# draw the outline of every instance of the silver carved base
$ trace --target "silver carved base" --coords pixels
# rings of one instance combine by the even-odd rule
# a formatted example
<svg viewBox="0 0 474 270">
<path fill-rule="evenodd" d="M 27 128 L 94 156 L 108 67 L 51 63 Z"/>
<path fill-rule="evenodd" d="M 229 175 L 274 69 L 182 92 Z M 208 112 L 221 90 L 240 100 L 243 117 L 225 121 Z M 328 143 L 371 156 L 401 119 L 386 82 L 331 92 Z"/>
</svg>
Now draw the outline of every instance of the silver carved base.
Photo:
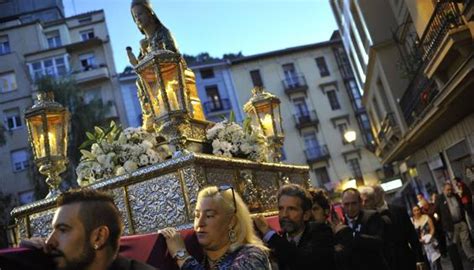
<svg viewBox="0 0 474 270">
<path fill-rule="evenodd" d="M 88 187 L 110 192 L 121 212 L 126 235 L 155 232 L 160 228 L 171 226 L 186 228 L 191 226 L 198 192 L 203 187 L 209 185 L 232 184 L 243 197 L 252 213 L 260 213 L 267 214 L 276 212 L 276 196 L 279 186 L 287 181 L 307 186 L 309 175 L 307 166 L 300 166 L 277 163 L 259 163 L 247 160 L 219 157 L 212 155 L 193 153 L 189 153 L 162 163 L 143 168 L 131 173 L 93 183 Z M 33 237 L 46 237 L 51 229 L 51 223 L 55 207 L 55 196 L 23 206 L 15 208 L 11 213 L 16 221 L 15 233 L 18 239 Z"/>
</svg>

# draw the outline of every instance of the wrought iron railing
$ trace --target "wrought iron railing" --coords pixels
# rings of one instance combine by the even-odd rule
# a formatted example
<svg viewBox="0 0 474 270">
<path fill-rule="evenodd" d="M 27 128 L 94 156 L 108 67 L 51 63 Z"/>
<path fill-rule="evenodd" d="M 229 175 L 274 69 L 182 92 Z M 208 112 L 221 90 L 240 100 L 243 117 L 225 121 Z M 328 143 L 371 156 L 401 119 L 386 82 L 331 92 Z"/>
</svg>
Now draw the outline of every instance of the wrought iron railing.
<svg viewBox="0 0 474 270">
<path fill-rule="evenodd" d="M 422 52 L 422 57 L 423 61 L 429 61 L 438 48 L 441 42 L 449 30 L 463 24 L 460 11 L 455 1 L 437 1 L 434 11 L 420 40 L 420 48 Z"/>
<path fill-rule="evenodd" d="M 221 111 L 230 110 L 231 108 L 231 104 L 229 100 L 230 99 L 221 99 L 217 101 L 209 101 L 204 103 L 204 107 L 205 113 L 209 113 Z"/>
<path fill-rule="evenodd" d="M 388 112 L 390 113 L 387 113 L 384 119 L 381 123 L 380 131 L 378 132 L 377 137 L 379 141 L 383 141 L 385 139 L 386 135 L 389 131 L 389 130 L 393 130 L 397 128 L 398 126 L 395 120 L 393 112 Z"/>
<path fill-rule="evenodd" d="M 289 91 L 303 87 L 307 87 L 307 85 L 305 77 L 302 75 L 294 75 L 296 76 L 287 77 L 283 80 L 282 81 L 285 91 Z"/>
<path fill-rule="evenodd" d="M 315 123 L 318 121 L 318 117 L 317 116 L 316 111 L 312 110 L 304 113 L 296 114 L 294 116 L 295 121 L 297 126 L 301 126 L 309 124 Z"/>
<path fill-rule="evenodd" d="M 417 64 L 416 71 L 401 99 L 399 103 L 406 123 L 409 127 L 414 124 L 416 119 L 422 117 L 426 112 L 439 92 L 439 90 L 434 80 L 428 79 L 424 73 L 425 68 L 432 59 L 439 46 L 449 30 L 463 24 L 460 11 L 455 1 L 437 1 L 433 13 L 421 38 L 418 43 L 418 49 L 422 58 Z"/>
<path fill-rule="evenodd" d="M 311 162 L 312 162 L 325 159 L 329 157 L 329 152 L 327 146 L 328 145 L 320 145 L 316 147 L 311 147 L 304 150 L 306 157 L 307 160 Z"/>
</svg>

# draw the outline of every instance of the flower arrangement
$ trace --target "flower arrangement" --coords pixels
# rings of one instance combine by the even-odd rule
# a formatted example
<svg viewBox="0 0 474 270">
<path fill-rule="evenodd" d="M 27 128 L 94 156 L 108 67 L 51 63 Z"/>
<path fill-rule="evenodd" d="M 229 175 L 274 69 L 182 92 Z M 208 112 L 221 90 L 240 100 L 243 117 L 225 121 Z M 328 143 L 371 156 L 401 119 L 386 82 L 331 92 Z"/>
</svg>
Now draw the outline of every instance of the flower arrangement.
<svg viewBox="0 0 474 270">
<path fill-rule="evenodd" d="M 80 150 L 82 154 L 81 160 L 76 169 L 77 181 L 80 186 L 84 186 L 99 180 L 132 172 L 138 168 L 157 163 L 162 161 L 169 155 L 169 151 L 166 146 L 159 146 L 156 138 L 159 137 L 154 133 L 150 133 L 144 130 L 140 127 L 136 128 L 128 128 L 123 130 L 112 121 L 110 127 L 106 130 L 99 127 L 95 127 L 94 133 L 86 132 L 88 140 L 81 145 L 82 150 Z M 83 149 L 90 146 L 90 150 Z"/>
<path fill-rule="evenodd" d="M 207 130 L 206 135 L 208 141 L 212 144 L 213 154 L 218 156 L 233 157 L 247 158 L 251 160 L 262 162 L 266 161 L 268 153 L 266 143 L 264 137 L 253 131 L 250 125 L 250 119 L 246 119 L 244 122 L 244 127 L 241 126 L 234 121 L 233 113 L 228 121 L 227 119 L 217 123 L 211 128 Z"/>
</svg>

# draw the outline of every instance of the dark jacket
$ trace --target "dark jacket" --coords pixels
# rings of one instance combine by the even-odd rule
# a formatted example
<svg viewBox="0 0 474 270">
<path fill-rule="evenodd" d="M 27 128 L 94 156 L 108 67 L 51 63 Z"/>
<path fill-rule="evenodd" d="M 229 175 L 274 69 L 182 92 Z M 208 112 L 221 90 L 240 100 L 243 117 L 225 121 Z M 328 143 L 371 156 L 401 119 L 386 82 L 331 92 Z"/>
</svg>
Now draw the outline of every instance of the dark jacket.
<svg viewBox="0 0 474 270">
<path fill-rule="evenodd" d="M 132 259 L 127 258 L 122 256 L 118 256 L 112 263 L 112 265 L 107 269 L 110 270 L 158 270 L 158 269 L 151 266 Z"/>
<path fill-rule="evenodd" d="M 379 213 L 371 210 L 361 210 L 357 219 L 354 223 L 354 225 L 351 229 L 353 237 L 352 236 L 352 241 L 348 247 L 349 248 L 351 269 L 370 270 L 385 270 L 389 269 L 388 265 L 383 253 L 384 247 L 384 223 Z"/>
<path fill-rule="evenodd" d="M 438 197 L 435 204 L 436 213 L 437 213 L 441 222 L 443 228 L 446 232 L 453 233 L 454 231 L 454 223 L 449 207 L 447 203 L 446 196 L 442 194 L 438 196 Z M 465 219 L 464 208 L 459 197 L 455 194 L 451 195 L 453 196 L 457 199 L 461 212 L 461 217 L 463 221 Z"/>
<path fill-rule="evenodd" d="M 331 228 L 326 224 L 308 223 L 297 246 L 291 243 L 283 236 L 275 233 L 269 240 L 267 244 L 272 250 L 278 262 L 279 270 L 288 270 L 311 269 L 317 266 L 317 268 L 323 270 L 327 269 L 330 270 L 334 269 L 333 236 Z"/>
<path fill-rule="evenodd" d="M 410 219 L 405 209 L 394 205 L 388 205 L 388 209 L 380 211 L 380 215 L 381 215 L 385 225 L 385 257 L 392 270 L 407 270 L 411 269 L 415 270 L 417 261 L 423 261 L 421 247 L 418 236 Z"/>
</svg>

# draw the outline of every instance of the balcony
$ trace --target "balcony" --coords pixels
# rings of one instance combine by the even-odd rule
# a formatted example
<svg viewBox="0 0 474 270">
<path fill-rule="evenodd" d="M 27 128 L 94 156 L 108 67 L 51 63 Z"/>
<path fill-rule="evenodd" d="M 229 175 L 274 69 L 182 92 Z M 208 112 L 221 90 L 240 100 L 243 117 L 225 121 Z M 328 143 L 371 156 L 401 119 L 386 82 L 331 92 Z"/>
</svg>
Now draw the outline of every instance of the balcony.
<svg viewBox="0 0 474 270">
<path fill-rule="evenodd" d="M 321 161 L 326 160 L 330 158 L 330 155 L 328 149 L 326 145 L 321 145 L 317 147 L 312 147 L 305 150 L 304 150 L 307 161 L 310 164 Z"/>
<path fill-rule="evenodd" d="M 319 121 L 318 117 L 317 116 L 316 111 L 312 110 L 314 111 L 303 113 L 305 114 L 297 114 L 292 116 L 294 117 L 296 124 L 296 128 L 300 130 L 307 127 L 311 127 L 312 126 L 317 128 Z"/>
<path fill-rule="evenodd" d="M 102 80 L 109 79 L 109 72 L 107 66 L 103 64 L 102 64 L 98 66 L 90 66 L 80 71 L 72 72 L 76 75 L 74 75 L 75 79 L 78 84 L 85 83 Z"/>
<path fill-rule="evenodd" d="M 405 158 L 443 134 L 450 128 L 467 116 L 472 113 L 472 100 L 474 100 L 474 61 L 473 30 L 472 17 L 466 17 L 473 6 L 472 1 L 464 1 L 465 5 L 459 5 L 454 1 L 438 1 L 422 36 L 415 46 L 415 55 L 420 55 L 414 62 L 411 81 L 400 99 L 399 104 L 403 117 L 407 126 L 407 131 L 393 149 L 382 156 L 382 162 L 386 163 Z"/>
<path fill-rule="evenodd" d="M 296 93 L 302 93 L 306 94 L 306 92 L 308 88 L 305 78 L 303 75 L 297 75 L 299 76 L 289 77 L 285 78 L 282 82 L 284 89 L 285 93 L 289 96 Z"/>
<path fill-rule="evenodd" d="M 229 99 L 221 99 L 217 101 L 209 101 L 204 103 L 204 108 L 205 114 L 211 114 L 221 112 L 228 111 L 232 109 L 231 103 L 230 103 Z"/>
<path fill-rule="evenodd" d="M 385 156 L 386 152 L 388 151 L 400 140 L 401 134 L 400 128 L 395 120 L 394 115 L 391 111 L 385 117 L 381 123 L 381 128 L 377 135 L 377 140 L 378 142 L 376 150 L 376 155 L 379 157 Z"/>
</svg>

